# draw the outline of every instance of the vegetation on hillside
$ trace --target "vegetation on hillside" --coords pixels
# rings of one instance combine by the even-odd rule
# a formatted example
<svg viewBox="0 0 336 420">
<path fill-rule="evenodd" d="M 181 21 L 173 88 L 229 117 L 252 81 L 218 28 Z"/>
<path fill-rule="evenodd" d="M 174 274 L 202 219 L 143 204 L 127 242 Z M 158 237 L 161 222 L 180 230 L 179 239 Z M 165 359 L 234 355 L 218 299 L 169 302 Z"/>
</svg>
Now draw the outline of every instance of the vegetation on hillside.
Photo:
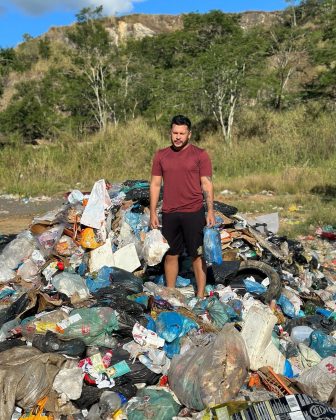
<svg viewBox="0 0 336 420">
<path fill-rule="evenodd" d="M 242 110 L 259 109 L 261 119 L 265 111 L 275 109 L 281 112 L 302 104 L 318 107 L 320 111 L 334 109 L 336 96 L 336 51 L 334 47 L 336 39 L 336 7 L 333 0 L 304 0 L 300 2 L 289 1 L 290 7 L 282 13 L 280 23 L 267 28 L 262 26 L 243 31 L 239 24 L 240 14 L 226 14 L 216 10 L 206 14 L 191 13 L 183 16 L 183 29 L 140 40 L 131 40 L 118 47 L 113 44 L 105 28 L 101 7 L 94 9 L 86 8 L 77 14 L 78 23 L 65 29 L 66 43 L 54 45 L 46 38 L 32 39 L 28 34 L 24 35 L 25 42 L 14 49 L 0 49 L 0 94 L 13 85 L 14 75 L 21 82 L 15 83 L 7 104 L 3 97 L 0 118 L 0 133 L 17 141 L 29 141 L 40 138 L 56 141 L 65 133 L 81 141 L 94 132 L 106 130 L 109 124 L 118 125 L 126 123 L 140 116 L 149 122 L 165 126 L 173 113 L 180 112 L 191 116 L 201 136 L 208 130 L 218 130 L 226 145 L 240 140 L 237 116 Z"/>
</svg>

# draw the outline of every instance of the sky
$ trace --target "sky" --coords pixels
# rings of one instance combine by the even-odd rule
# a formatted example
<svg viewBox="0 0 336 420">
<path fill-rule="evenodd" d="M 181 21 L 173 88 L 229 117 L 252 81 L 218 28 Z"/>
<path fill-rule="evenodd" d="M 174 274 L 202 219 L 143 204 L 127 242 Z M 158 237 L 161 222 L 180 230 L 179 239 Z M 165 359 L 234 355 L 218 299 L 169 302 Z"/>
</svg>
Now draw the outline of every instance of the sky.
<svg viewBox="0 0 336 420">
<path fill-rule="evenodd" d="M 134 13 L 157 14 L 177 14 L 194 12 L 205 13 L 211 10 L 220 10 L 224 12 L 265 11 L 281 10 L 288 6 L 285 0 L 190 0 L 0 0 L 0 48 L 14 47 L 23 40 L 23 34 L 28 34 L 35 37 L 47 32 L 50 27 L 68 25 L 76 21 L 75 15 L 84 7 L 96 7 L 102 5 L 106 15 L 114 15 L 119 16 Z"/>
</svg>

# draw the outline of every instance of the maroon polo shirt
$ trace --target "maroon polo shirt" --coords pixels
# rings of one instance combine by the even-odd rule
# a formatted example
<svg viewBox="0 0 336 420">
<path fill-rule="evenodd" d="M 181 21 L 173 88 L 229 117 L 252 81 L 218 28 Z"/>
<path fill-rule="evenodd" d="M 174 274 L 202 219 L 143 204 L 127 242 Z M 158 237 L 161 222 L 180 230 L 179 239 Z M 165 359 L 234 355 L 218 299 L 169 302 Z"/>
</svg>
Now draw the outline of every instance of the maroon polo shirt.
<svg viewBox="0 0 336 420">
<path fill-rule="evenodd" d="M 163 212 L 167 213 L 178 212 L 194 212 L 199 210 L 203 205 L 203 196 L 200 179 L 203 176 L 212 176 L 212 168 L 210 158 L 205 150 L 191 144 L 189 144 L 186 148 L 176 152 L 171 146 L 157 151 L 154 157 L 152 168 L 152 176 L 162 176 L 164 185 L 163 200 Z"/>
</svg>

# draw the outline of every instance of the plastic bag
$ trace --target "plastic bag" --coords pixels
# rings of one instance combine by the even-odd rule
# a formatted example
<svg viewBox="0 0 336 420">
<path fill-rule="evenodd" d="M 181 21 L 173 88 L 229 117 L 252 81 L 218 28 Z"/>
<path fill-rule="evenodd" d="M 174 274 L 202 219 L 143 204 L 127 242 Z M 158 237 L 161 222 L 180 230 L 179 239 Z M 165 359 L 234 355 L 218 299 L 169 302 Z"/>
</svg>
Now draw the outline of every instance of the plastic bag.
<svg viewBox="0 0 336 420">
<path fill-rule="evenodd" d="M 81 233 L 81 239 L 80 244 L 83 248 L 94 249 L 95 249 L 99 247 L 104 244 L 98 240 L 93 229 L 89 227 L 86 227 Z"/>
<path fill-rule="evenodd" d="M 111 267 L 103 266 L 98 272 L 97 277 L 104 279 L 111 279 L 113 285 L 119 285 L 123 287 L 127 291 L 131 294 L 135 294 L 143 292 L 143 285 L 142 280 L 137 277 L 131 273 L 121 268 L 115 267 Z"/>
<path fill-rule="evenodd" d="M 110 335 L 119 328 L 117 318 L 115 312 L 112 308 L 104 307 L 100 307 L 94 308 L 82 308 L 73 310 L 70 314 L 72 316 L 76 316 L 78 320 L 65 328 L 62 334 L 62 337 L 69 338 L 80 338 L 88 345 L 92 344 L 103 345 L 105 335 Z"/>
<path fill-rule="evenodd" d="M 111 207 L 111 201 L 106 189 L 106 185 L 105 180 L 101 179 L 95 183 L 90 194 L 88 201 L 81 218 L 81 224 L 90 227 L 97 229 L 100 229 L 105 226 L 105 210 Z"/>
<path fill-rule="evenodd" d="M 310 336 L 310 344 L 309 346 L 313 349 L 323 358 L 334 355 L 336 352 L 336 340 L 335 338 L 331 336 L 326 334 L 320 330 L 315 330 L 317 331 L 312 332 Z"/>
<path fill-rule="evenodd" d="M 243 281 L 247 292 L 257 294 L 257 295 L 265 293 L 267 290 L 267 288 L 263 285 L 262 284 L 255 281 L 253 281 L 249 279 L 244 279 Z"/>
<path fill-rule="evenodd" d="M 144 313 L 144 306 L 134 301 L 127 298 L 128 293 L 126 289 L 119 285 L 114 285 L 104 288 L 100 289 L 94 293 L 94 296 L 97 301 L 97 306 L 107 306 L 112 308 L 116 310 L 120 313 L 125 312 L 133 317 L 138 318 L 142 317 Z"/>
<path fill-rule="evenodd" d="M 179 288 L 185 287 L 189 286 L 191 282 L 190 279 L 182 277 L 179 274 L 176 279 L 176 287 Z M 154 281 L 155 281 L 155 283 L 162 286 L 166 286 L 166 280 L 164 275 L 163 274 L 161 275 L 156 277 Z"/>
<path fill-rule="evenodd" d="M 286 298 L 282 293 L 277 301 L 277 303 L 281 308 L 282 310 L 285 315 L 291 318 L 294 318 L 295 314 L 295 310 L 294 306 L 290 301 L 288 298 Z"/>
<path fill-rule="evenodd" d="M 16 274 L 14 270 L 9 268 L 3 255 L 0 255 L 0 283 L 4 283 L 9 281 L 15 278 Z"/>
<path fill-rule="evenodd" d="M 191 329 L 198 328 L 198 324 L 194 321 L 176 312 L 161 312 L 158 316 L 156 320 L 156 330 L 157 334 L 168 342 L 172 342 L 177 338 L 179 338 L 187 334 Z"/>
<path fill-rule="evenodd" d="M 73 240 L 69 236 L 63 235 L 55 246 L 55 251 L 58 255 L 63 256 L 70 256 L 76 251 L 77 247 L 77 246 Z"/>
<path fill-rule="evenodd" d="M 15 239 L 5 246 L 2 253 L 1 258 L 8 268 L 13 270 L 17 268 L 20 263 L 24 260 L 30 257 L 32 253 L 36 247 L 35 242 L 33 237 L 29 231 L 24 231 L 15 238 Z"/>
<path fill-rule="evenodd" d="M 147 233 L 144 241 L 143 252 L 145 260 L 149 266 L 154 266 L 158 264 L 162 261 L 163 257 L 169 248 L 169 246 L 167 242 L 159 229 L 153 229 Z"/>
<path fill-rule="evenodd" d="M 51 281 L 54 287 L 60 292 L 72 298 L 75 294 L 79 299 L 83 300 L 87 299 L 90 295 L 89 291 L 86 285 L 85 281 L 81 276 L 67 272 L 62 272 L 54 276 Z"/>
<path fill-rule="evenodd" d="M 125 384 L 131 383 L 135 384 L 140 383 L 144 383 L 148 385 L 153 385 L 157 383 L 161 375 L 153 372 L 138 360 L 130 360 L 130 356 L 129 352 L 119 347 L 114 349 L 112 354 L 111 365 L 112 365 L 124 360 L 128 365 L 131 371 L 122 376 L 115 379 L 116 386 L 122 386 Z"/>
<path fill-rule="evenodd" d="M 237 314 L 231 306 L 222 303 L 215 297 L 211 297 L 206 299 L 198 301 L 194 307 L 192 311 L 197 315 L 203 315 L 207 313 L 209 316 L 211 321 L 217 328 L 221 329 L 226 323 L 239 319 Z"/>
<path fill-rule="evenodd" d="M 64 225 L 62 224 L 58 224 L 60 225 L 56 225 L 49 229 L 45 231 L 37 237 L 37 240 L 39 244 L 44 255 L 49 256 L 52 252 L 54 247 L 57 243 L 61 237 L 64 229 Z"/>
<path fill-rule="evenodd" d="M 227 402 L 231 400 L 237 395 L 247 376 L 249 367 L 249 361 L 244 341 L 238 331 L 232 325 L 226 324 L 215 340 L 204 347 L 192 348 L 187 352 L 182 355 L 175 356 L 172 360 L 168 375 L 169 383 L 172 390 L 182 404 L 189 408 L 201 411 L 206 407 Z"/>
<path fill-rule="evenodd" d="M 218 230 L 214 228 L 204 227 L 204 237 L 203 241 L 204 253 L 205 260 L 210 264 L 215 264 L 219 265 L 223 262 L 222 257 L 222 251 L 220 234 Z"/>
<path fill-rule="evenodd" d="M 177 403 L 169 392 L 163 389 L 150 389 L 143 389 L 138 392 L 136 397 L 130 400 L 126 408 L 127 415 L 129 420 L 153 419 L 164 420 L 170 420 L 175 417 L 179 413 L 181 406 Z"/>
<path fill-rule="evenodd" d="M 311 368 L 305 371 L 296 379 L 296 383 L 302 391 L 312 396 L 312 397 L 324 402 L 328 400 L 333 390 L 336 385 L 336 357 L 331 357 L 331 356 L 324 359 L 318 364 Z"/>
<path fill-rule="evenodd" d="M 0 394 L 0 411 L 2 419 L 10 419 L 14 409 L 15 404 L 25 409 L 30 409 L 34 407 L 39 400 L 48 395 L 51 389 L 54 378 L 58 372 L 66 362 L 66 358 L 58 354 L 54 354 L 42 353 L 33 347 L 21 346 L 0 353 L 0 379 L 2 386 L 2 391 Z"/>
</svg>

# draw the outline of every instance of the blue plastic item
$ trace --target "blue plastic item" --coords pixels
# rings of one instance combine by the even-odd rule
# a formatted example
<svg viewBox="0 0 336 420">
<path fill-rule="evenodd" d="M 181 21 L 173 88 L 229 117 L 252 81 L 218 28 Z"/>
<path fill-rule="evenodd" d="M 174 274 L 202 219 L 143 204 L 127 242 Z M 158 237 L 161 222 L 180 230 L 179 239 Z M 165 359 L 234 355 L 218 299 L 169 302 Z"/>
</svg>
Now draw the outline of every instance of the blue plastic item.
<svg viewBox="0 0 336 420">
<path fill-rule="evenodd" d="M 154 332 L 156 332 L 156 325 L 154 320 L 150 315 L 146 314 L 145 315 L 145 316 L 148 322 L 146 328 Z"/>
<path fill-rule="evenodd" d="M 174 356 L 179 354 L 180 352 L 180 338 L 176 338 L 176 339 L 169 343 L 167 342 L 164 344 L 163 349 L 165 351 L 168 358 L 172 358 Z"/>
<path fill-rule="evenodd" d="M 309 346 L 317 352 L 323 359 L 329 356 L 332 356 L 336 354 L 336 340 L 335 338 L 324 333 L 324 332 L 320 330 L 316 330 L 310 334 L 310 344 Z"/>
<path fill-rule="evenodd" d="M 3 289 L 0 293 L 0 300 L 6 297 L 13 295 L 15 292 L 16 294 L 15 290 L 11 289 Z"/>
<path fill-rule="evenodd" d="M 285 361 L 283 375 L 289 378 L 293 378 L 294 376 L 294 375 L 291 363 L 290 362 L 287 358 Z"/>
<path fill-rule="evenodd" d="M 289 300 L 289 299 L 282 294 L 281 294 L 278 300 L 277 299 L 277 303 L 281 308 L 282 310 L 285 315 L 291 318 L 294 318 L 295 316 L 295 310 L 294 306 Z"/>
<path fill-rule="evenodd" d="M 259 295 L 265 293 L 267 290 L 267 288 L 263 285 L 255 281 L 250 280 L 248 279 L 244 279 L 243 281 L 247 292 L 252 293 Z"/>
<path fill-rule="evenodd" d="M 219 265 L 223 262 L 222 258 L 222 254 L 221 239 L 219 231 L 215 228 L 205 227 L 203 231 L 204 233 L 203 244 L 204 256 L 206 261 L 210 264 L 215 264 Z"/>
<path fill-rule="evenodd" d="M 331 316 L 333 312 L 324 308 L 317 307 L 316 309 L 316 313 L 322 315 L 327 318 L 329 318 Z"/>
<path fill-rule="evenodd" d="M 86 284 L 90 292 L 94 293 L 103 288 L 106 287 L 110 286 L 110 284 L 111 284 L 109 279 L 99 278 L 100 277 L 94 278 L 88 277 L 84 280 L 86 280 Z"/>
<path fill-rule="evenodd" d="M 194 328 L 198 328 L 198 325 L 192 320 L 176 312 L 161 312 L 158 316 L 156 320 L 156 331 L 159 336 L 165 339 L 169 343 L 173 341 L 177 338 L 181 337 L 187 334 L 190 330 Z"/>
<path fill-rule="evenodd" d="M 239 319 L 239 316 L 232 307 L 226 304 L 222 303 L 214 296 L 198 301 L 192 310 L 196 315 L 202 315 L 207 312 L 212 322 L 216 327 L 221 328 L 228 322 L 234 321 Z"/>
<path fill-rule="evenodd" d="M 145 295 L 141 295 L 143 296 L 136 296 L 138 297 L 134 298 L 134 301 L 146 307 L 148 306 L 148 302 L 149 296 Z"/>
<path fill-rule="evenodd" d="M 178 275 L 176 279 L 176 287 L 179 288 L 189 286 L 191 281 L 189 280 L 191 279 L 183 278 L 183 277 Z M 163 275 L 157 276 L 154 280 L 154 281 L 156 284 L 166 286 L 166 280 L 164 275 L 162 274 Z"/>
<path fill-rule="evenodd" d="M 83 262 L 82 261 L 78 267 L 77 272 L 80 276 L 84 276 L 87 270 L 87 268 L 88 268 L 86 263 Z"/>
</svg>

